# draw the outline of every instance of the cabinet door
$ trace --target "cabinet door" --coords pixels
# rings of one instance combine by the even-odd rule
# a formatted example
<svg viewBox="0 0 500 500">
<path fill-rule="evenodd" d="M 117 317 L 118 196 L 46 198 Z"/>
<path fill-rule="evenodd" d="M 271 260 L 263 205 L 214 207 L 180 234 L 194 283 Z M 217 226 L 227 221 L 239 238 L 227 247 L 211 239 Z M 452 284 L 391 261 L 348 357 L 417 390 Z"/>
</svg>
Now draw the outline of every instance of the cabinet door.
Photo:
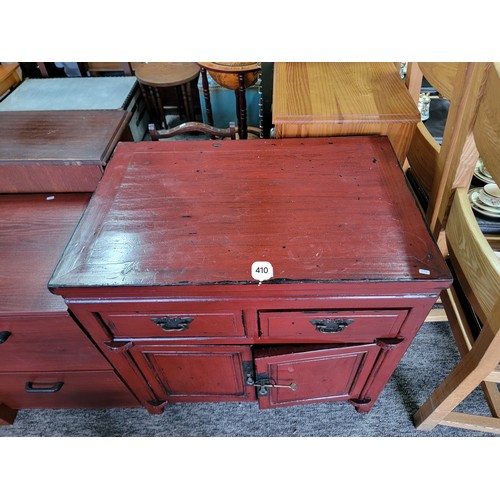
<svg viewBox="0 0 500 500">
<path fill-rule="evenodd" d="M 255 382 L 260 408 L 267 408 L 312 403 L 350 400 L 354 403 L 358 403 L 365 385 L 381 349 L 377 344 L 367 344 L 341 347 L 324 346 L 273 347 L 256 349 L 254 354 L 256 371 Z"/>
<path fill-rule="evenodd" d="M 255 389 L 245 384 L 247 365 L 251 366 L 252 356 L 250 346 L 221 346 L 209 345 L 205 346 L 197 345 L 173 346 L 136 344 L 129 351 L 156 395 L 161 400 L 172 402 L 230 401 L 255 400 Z"/>
</svg>

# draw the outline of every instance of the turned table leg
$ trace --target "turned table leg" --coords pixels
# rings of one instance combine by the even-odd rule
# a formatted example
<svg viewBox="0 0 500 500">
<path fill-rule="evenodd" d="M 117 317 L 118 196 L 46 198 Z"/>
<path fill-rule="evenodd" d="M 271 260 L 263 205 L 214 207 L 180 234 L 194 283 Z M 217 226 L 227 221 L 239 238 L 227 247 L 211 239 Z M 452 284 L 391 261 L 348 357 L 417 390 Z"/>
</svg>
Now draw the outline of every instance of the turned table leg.
<svg viewBox="0 0 500 500">
<path fill-rule="evenodd" d="M 207 75 L 207 70 L 203 66 L 200 70 L 202 78 L 202 84 L 205 103 L 207 118 L 207 124 L 213 126 L 214 124 L 212 110 L 210 97 L 210 93 Z"/>
</svg>

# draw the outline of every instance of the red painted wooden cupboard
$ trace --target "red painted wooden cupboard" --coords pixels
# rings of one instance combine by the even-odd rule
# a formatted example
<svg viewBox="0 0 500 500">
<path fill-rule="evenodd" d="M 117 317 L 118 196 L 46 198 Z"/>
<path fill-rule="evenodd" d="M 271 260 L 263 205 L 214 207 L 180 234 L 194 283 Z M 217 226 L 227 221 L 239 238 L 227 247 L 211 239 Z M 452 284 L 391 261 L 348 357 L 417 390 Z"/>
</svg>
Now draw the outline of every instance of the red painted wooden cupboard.
<svg viewBox="0 0 500 500">
<path fill-rule="evenodd" d="M 258 401 L 262 408 L 329 401 L 348 401 L 360 412 L 371 408 L 441 292 L 451 281 L 448 269 L 414 201 L 389 141 L 384 137 L 341 137 L 337 138 L 242 141 L 178 141 L 119 145 L 49 284 L 51 291 L 64 297 L 69 308 L 141 403 L 151 412 L 161 412 L 167 403 L 185 401 Z M 258 262 L 261 271 L 273 269 L 272 277 L 252 275 L 252 264 Z"/>
</svg>

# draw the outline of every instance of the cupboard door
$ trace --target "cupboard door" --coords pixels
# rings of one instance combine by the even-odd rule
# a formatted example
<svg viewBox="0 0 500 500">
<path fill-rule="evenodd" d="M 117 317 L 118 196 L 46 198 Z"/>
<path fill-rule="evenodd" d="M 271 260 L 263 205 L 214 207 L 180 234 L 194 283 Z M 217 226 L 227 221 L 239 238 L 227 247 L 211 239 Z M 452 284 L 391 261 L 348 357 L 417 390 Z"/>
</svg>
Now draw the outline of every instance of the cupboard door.
<svg viewBox="0 0 500 500">
<path fill-rule="evenodd" d="M 374 344 L 337 347 L 321 346 L 274 347 L 257 349 L 254 354 L 256 375 L 255 382 L 260 408 L 269 408 L 323 402 L 355 400 L 361 396 L 362 390 L 375 363 L 380 347 Z"/>
<path fill-rule="evenodd" d="M 129 351 L 158 398 L 170 402 L 232 401 L 251 400 L 255 401 L 255 389 L 245 383 L 246 378 L 245 374 L 252 361 L 251 349 L 247 346 L 199 346 L 173 346 L 136 344 Z"/>
</svg>

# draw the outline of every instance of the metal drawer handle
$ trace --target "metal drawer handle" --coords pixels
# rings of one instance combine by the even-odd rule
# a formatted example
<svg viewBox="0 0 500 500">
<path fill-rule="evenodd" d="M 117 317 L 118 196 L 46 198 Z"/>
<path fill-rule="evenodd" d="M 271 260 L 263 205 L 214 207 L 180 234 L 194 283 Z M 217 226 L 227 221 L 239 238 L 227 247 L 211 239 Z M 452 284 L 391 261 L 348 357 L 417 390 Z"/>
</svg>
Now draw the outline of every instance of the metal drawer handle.
<svg viewBox="0 0 500 500">
<path fill-rule="evenodd" d="M 152 318 L 150 319 L 164 331 L 169 332 L 178 332 L 187 330 L 194 318 L 188 317 L 172 317 L 167 316 L 159 318 Z"/>
<path fill-rule="evenodd" d="M 344 319 L 337 318 L 333 319 L 313 320 L 309 322 L 314 325 L 316 330 L 321 333 L 335 333 L 343 331 L 347 326 L 355 321 L 352 319 Z"/>
<path fill-rule="evenodd" d="M 0 344 L 1 344 L 5 343 L 10 336 L 11 336 L 11 332 L 9 331 L 0 331 Z"/>
<path fill-rule="evenodd" d="M 28 393 L 55 393 L 59 391 L 63 386 L 65 382 L 58 382 L 54 383 L 51 387 L 41 388 L 35 388 L 33 382 L 26 382 L 25 387 L 25 391 Z"/>
</svg>

